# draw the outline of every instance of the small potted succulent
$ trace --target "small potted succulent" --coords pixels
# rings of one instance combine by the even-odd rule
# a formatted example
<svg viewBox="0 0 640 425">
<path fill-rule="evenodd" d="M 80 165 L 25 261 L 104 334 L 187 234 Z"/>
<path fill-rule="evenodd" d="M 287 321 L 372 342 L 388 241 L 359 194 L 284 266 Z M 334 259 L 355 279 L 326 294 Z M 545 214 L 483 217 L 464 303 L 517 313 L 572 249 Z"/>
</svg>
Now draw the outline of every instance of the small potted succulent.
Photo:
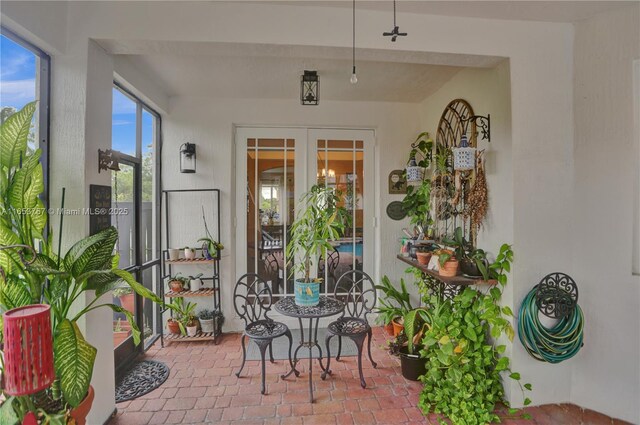
<svg viewBox="0 0 640 425">
<path fill-rule="evenodd" d="M 189 276 L 189 287 L 190 291 L 195 292 L 199 291 L 203 286 L 203 283 L 201 279 L 202 273 L 199 274 L 194 276 Z"/>
<path fill-rule="evenodd" d="M 214 239 L 209 230 L 205 218 L 204 208 L 202 205 L 202 217 L 204 225 L 205 231 L 205 237 L 198 239 L 198 242 L 202 242 L 203 257 L 209 260 L 219 257 L 219 252 L 224 249 L 224 245 Z"/>
<path fill-rule="evenodd" d="M 186 332 L 189 337 L 193 337 L 197 335 L 198 327 L 199 323 L 197 317 L 190 315 L 185 323 L 186 331 Z"/>
<path fill-rule="evenodd" d="M 194 248 L 184 247 L 184 255 L 186 260 L 194 260 L 196 257 L 196 249 Z"/>
<path fill-rule="evenodd" d="M 209 309 L 203 309 L 198 313 L 198 317 L 200 322 L 201 328 L 202 333 L 214 333 L 214 322 L 215 316 L 213 311 Z"/>
<path fill-rule="evenodd" d="M 113 296 L 119 298 L 120 303 L 121 307 L 128 311 L 132 313 L 134 312 L 135 304 L 135 296 L 133 291 L 129 285 L 125 287 L 119 287 L 113 290 Z"/>
<path fill-rule="evenodd" d="M 169 260 L 172 261 L 178 261 L 180 258 L 180 252 L 181 250 L 177 248 L 169 248 L 168 250 Z"/>
<path fill-rule="evenodd" d="M 187 278 L 183 277 L 182 277 L 180 273 L 175 274 L 177 275 L 171 277 L 168 284 L 169 288 L 171 291 L 176 293 L 181 292 L 185 289 L 185 286 L 189 284 L 189 280 Z"/>
</svg>

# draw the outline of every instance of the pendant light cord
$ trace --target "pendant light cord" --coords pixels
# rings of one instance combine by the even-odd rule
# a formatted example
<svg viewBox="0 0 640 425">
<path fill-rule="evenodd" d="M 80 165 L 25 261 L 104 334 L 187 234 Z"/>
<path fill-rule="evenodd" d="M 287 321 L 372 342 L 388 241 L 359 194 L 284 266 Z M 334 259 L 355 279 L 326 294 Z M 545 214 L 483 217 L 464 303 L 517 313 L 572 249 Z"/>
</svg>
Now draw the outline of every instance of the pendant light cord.
<svg viewBox="0 0 640 425">
<path fill-rule="evenodd" d="M 356 30 L 355 5 L 356 5 L 355 0 L 353 0 L 352 5 L 352 17 L 353 23 L 352 27 L 353 31 L 352 46 L 353 46 L 352 53 L 353 66 L 352 73 L 354 74 L 356 73 L 355 58 L 355 50 Z"/>
<path fill-rule="evenodd" d="M 397 25 L 396 24 L 396 0 L 394 0 L 393 3 L 394 19 L 394 29 Z"/>
</svg>

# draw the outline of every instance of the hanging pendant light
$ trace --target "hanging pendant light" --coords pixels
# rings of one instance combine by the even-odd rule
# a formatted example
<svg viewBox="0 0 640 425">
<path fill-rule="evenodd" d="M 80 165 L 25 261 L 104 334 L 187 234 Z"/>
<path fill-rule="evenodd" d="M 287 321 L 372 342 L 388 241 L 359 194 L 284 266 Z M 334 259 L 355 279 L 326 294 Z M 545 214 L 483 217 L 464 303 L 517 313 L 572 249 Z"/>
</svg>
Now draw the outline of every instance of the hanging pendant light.
<svg viewBox="0 0 640 425">
<path fill-rule="evenodd" d="M 350 83 L 355 85 L 358 81 L 356 72 L 355 57 L 355 48 L 356 50 L 355 43 L 356 34 L 355 25 L 356 24 L 355 17 L 355 0 L 353 0 L 352 16 L 353 22 L 352 28 L 353 32 L 352 45 L 352 74 L 350 79 Z"/>
</svg>

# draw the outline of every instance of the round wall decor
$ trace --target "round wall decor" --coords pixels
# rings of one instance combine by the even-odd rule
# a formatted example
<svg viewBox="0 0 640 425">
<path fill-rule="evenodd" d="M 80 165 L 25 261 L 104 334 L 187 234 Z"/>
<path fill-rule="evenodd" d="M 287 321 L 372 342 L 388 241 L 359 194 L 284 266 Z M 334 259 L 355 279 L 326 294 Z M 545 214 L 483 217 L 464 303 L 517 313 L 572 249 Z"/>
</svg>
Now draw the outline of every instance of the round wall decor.
<svg viewBox="0 0 640 425">
<path fill-rule="evenodd" d="M 389 217 L 394 220 L 400 220 L 404 219 L 407 215 L 407 213 L 403 206 L 402 201 L 393 201 L 387 205 L 386 212 Z"/>
</svg>

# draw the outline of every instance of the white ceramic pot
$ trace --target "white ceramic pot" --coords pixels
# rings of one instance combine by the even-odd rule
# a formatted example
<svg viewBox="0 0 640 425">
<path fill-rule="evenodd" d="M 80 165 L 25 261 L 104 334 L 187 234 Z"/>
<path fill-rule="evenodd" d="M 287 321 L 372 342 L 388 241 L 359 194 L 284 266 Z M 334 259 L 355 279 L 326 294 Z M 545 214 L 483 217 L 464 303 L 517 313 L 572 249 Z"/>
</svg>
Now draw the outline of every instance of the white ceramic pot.
<svg viewBox="0 0 640 425">
<path fill-rule="evenodd" d="M 169 259 L 171 261 L 175 261 L 179 260 L 180 256 L 180 249 L 168 249 Z"/>
<path fill-rule="evenodd" d="M 213 333 L 214 331 L 214 319 L 200 319 L 201 329 L 203 333 Z"/>
<path fill-rule="evenodd" d="M 190 337 L 192 337 L 196 336 L 198 327 L 197 326 L 188 326 L 186 327 L 187 331 L 187 335 Z"/>
<path fill-rule="evenodd" d="M 191 279 L 190 282 L 190 291 L 194 292 L 199 291 L 202 287 L 202 280 L 199 278 L 195 278 L 197 279 Z"/>
<path fill-rule="evenodd" d="M 196 255 L 196 254 L 195 250 L 191 250 L 190 248 L 186 248 L 185 247 L 184 252 L 185 259 L 190 260 L 191 260 L 195 259 Z"/>
</svg>

